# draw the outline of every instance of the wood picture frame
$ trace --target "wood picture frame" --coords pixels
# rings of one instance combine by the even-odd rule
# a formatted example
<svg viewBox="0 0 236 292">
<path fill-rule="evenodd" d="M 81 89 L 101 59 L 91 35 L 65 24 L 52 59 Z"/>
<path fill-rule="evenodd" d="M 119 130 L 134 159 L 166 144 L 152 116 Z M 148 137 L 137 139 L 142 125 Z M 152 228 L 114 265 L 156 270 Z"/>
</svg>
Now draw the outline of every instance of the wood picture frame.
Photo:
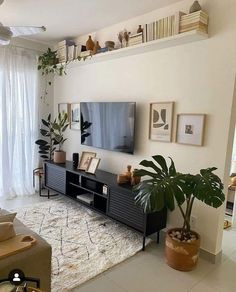
<svg viewBox="0 0 236 292">
<path fill-rule="evenodd" d="M 68 117 L 68 122 L 70 122 L 70 104 L 68 103 L 58 103 L 58 114 L 61 113 L 61 114 L 66 113 L 67 113 Z"/>
<path fill-rule="evenodd" d="M 197 114 L 186 113 L 182 114 L 178 114 L 177 116 L 176 135 L 176 142 L 180 144 L 190 145 L 197 146 L 203 146 L 204 140 L 205 122 L 206 118 L 206 114 Z"/>
<path fill-rule="evenodd" d="M 95 173 L 97 169 L 101 159 L 99 158 L 94 157 L 90 159 L 90 162 L 88 167 L 86 171 L 87 172 L 92 174 L 96 174 Z"/>
<path fill-rule="evenodd" d="M 73 130 L 80 130 L 80 103 L 71 103 L 70 106 L 70 129 Z"/>
<path fill-rule="evenodd" d="M 85 171 L 87 170 L 90 163 L 91 158 L 92 158 L 96 157 L 96 153 L 94 152 L 87 152 L 83 151 L 81 157 L 80 162 L 78 168 L 79 170 L 83 170 Z"/>
<path fill-rule="evenodd" d="M 172 142 L 173 118 L 174 102 L 156 102 L 150 104 L 149 129 L 149 139 L 151 140 L 165 142 Z"/>
</svg>

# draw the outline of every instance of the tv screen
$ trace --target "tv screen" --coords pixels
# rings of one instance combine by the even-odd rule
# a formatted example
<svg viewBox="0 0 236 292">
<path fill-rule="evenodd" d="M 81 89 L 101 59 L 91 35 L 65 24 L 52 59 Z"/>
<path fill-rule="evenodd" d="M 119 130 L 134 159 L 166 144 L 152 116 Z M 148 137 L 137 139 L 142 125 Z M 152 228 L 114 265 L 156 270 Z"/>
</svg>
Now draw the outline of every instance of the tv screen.
<svg viewBox="0 0 236 292">
<path fill-rule="evenodd" d="M 134 140 L 135 118 L 136 103 L 132 102 L 80 102 L 81 118 L 81 144 L 98 148 L 133 154 L 134 150 Z"/>
</svg>

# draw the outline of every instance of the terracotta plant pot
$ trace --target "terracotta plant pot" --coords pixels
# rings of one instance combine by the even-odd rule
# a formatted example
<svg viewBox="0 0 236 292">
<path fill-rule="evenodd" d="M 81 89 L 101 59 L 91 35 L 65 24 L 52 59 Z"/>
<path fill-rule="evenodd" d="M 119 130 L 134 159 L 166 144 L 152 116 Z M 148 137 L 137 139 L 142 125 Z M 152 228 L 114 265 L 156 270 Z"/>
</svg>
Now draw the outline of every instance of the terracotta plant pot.
<svg viewBox="0 0 236 292">
<path fill-rule="evenodd" d="M 200 241 L 200 235 L 193 231 L 191 231 L 197 238 L 198 239 L 194 241 L 189 243 L 187 242 L 180 242 L 173 239 L 169 234 L 173 231 L 181 231 L 181 229 L 179 228 L 169 229 L 166 235 L 165 249 L 165 253 L 167 264 L 171 267 L 177 270 L 184 271 L 190 271 L 194 269 L 196 267 L 199 255 Z"/>
<path fill-rule="evenodd" d="M 66 152 L 62 151 L 60 151 L 56 150 L 54 153 L 54 163 L 65 163 L 66 161 Z"/>
</svg>

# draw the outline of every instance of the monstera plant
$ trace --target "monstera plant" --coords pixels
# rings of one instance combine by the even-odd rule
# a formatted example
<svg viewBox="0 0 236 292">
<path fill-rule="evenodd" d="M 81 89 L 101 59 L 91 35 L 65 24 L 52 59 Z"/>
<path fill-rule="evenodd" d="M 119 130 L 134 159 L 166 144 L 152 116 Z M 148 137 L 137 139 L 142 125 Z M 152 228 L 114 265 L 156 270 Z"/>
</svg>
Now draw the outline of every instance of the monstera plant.
<svg viewBox="0 0 236 292">
<path fill-rule="evenodd" d="M 138 185 L 133 188 L 136 194 L 135 199 L 137 205 L 141 206 L 146 213 L 153 212 L 157 212 L 165 208 L 172 211 L 177 207 L 183 219 L 183 224 L 182 228 L 175 228 L 168 231 L 166 238 L 166 247 L 165 247 L 167 262 L 173 268 L 186 271 L 191 270 L 196 266 L 200 244 L 200 235 L 193 231 L 190 224 L 193 205 L 195 200 L 199 200 L 209 206 L 216 208 L 222 205 L 225 199 L 223 192 L 223 185 L 220 179 L 214 172 L 217 169 L 214 167 L 200 170 L 199 174 L 186 174 L 177 172 L 173 161 L 170 157 L 169 165 L 164 157 L 160 155 L 152 156 L 153 160 L 144 160 L 139 163 L 147 169 L 140 169 L 136 170 L 135 175 L 143 177 L 147 177 Z"/>
</svg>

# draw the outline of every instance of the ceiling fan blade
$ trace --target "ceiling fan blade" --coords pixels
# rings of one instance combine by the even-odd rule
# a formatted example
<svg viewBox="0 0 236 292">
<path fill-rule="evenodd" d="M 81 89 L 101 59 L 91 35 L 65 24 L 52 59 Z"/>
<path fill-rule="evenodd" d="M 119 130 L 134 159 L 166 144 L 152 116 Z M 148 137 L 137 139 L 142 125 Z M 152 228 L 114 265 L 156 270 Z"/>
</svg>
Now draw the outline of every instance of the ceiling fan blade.
<svg viewBox="0 0 236 292">
<path fill-rule="evenodd" d="M 0 0 L 0 6 L 4 1 L 5 0 Z"/>
<path fill-rule="evenodd" d="M 40 27 L 22 26 L 16 26 L 14 27 L 10 27 L 10 29 L 13 35 L 11 36 L 14 37 L 23 36 L 36 34 L 39 33 L 46 31 L 46 28 L 44 26 Z"/>
</svg>

